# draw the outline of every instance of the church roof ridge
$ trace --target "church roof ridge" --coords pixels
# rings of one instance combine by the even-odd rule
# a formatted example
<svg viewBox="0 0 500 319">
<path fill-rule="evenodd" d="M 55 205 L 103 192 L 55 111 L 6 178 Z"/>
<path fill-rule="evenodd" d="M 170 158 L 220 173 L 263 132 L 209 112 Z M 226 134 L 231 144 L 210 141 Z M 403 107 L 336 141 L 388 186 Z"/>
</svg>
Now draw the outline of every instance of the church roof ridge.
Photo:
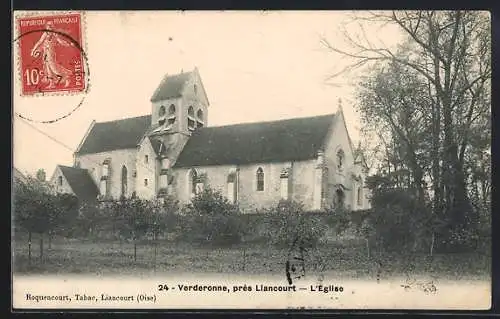
<svg viewBox="0 0 500 319">
<path fill-rule="evenodd" d="M 333 117 L 337 115 L 337 113 L 327 113 L 329 114 L 324 114 L 311 116 L 295 117 L 280 119 L 271 120 L 257 121 L 238 123 L 218 125 L 203 127 L 201 130 L 230 127 L 242 126 L 251 125 L 256 124 L 254 125 L 263 124 L 272 124 L 277 123 L 275 124 L 281 123 L 300 120 L 309 120 L 315 118 L 329 117 Z"/>
<path fill-rule="evenodd" d="M 137 119 L 145 117 L 151 117 L 151 114 L 145 114 L 143 115 L 133 116 L 125 118 L 110 120 L 108 120 L 100 122 L 96 121 L 96 124 L 103 124 L 114 123 L 122 121 Z"/>
<path fill-rule="evenodd" d="M 59 164 L 57 166 L 64 168 L 79 170 L 83 170 L 87 171 L 88 170 L 83 168 L 71 166 L 67 165 L 63 165 Z"/>
</svg>

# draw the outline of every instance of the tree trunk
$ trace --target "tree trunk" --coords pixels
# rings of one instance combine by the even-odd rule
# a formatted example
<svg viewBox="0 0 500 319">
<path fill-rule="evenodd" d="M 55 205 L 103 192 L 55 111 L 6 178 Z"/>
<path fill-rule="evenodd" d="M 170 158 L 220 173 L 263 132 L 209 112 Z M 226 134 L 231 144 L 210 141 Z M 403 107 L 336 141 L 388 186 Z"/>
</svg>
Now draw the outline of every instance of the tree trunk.
<svg viewBox="0 0 500 319">
<path fill-rule="evenodd" d="M 31 257 L 32 253 L 31 255 L 32 239 L 32 233 L 30 230 L 28 233 L 28 265 L 31 266 Z"/>
<path fill-rule="evenodd" d="M 137 243 L 135 237 L 134 239 L 134 261 L 138 260 L 137 259 Z"/>
<path fill-rule="evenodd" d="M 155 231 L 154 235 L 153 240 L 154 238 L 154 263 L 153 261 L 154 265 L 154 270 L 156 273 L 156 268 L 157 252 L 157 236 Z"/>
<path fill-rule="evenodd" d="M 430 255 L 432 258 L 433 254 L 435 239 L 435 235 L 433 231 L 432 236 L 432 237 L 430 249 Z"/>
<path fill-rule="evenodd" d="M 446 194 L 445 198 L 446 208 L 446 216 L 449 220 L 450 225 L 450 230 L 463 228 L 466 227 L 466 218 L 471 212 L 470 202 L 467 195 L 466 184 L 464 179 L 465 177 L 462 166 L 459 161 L 458 156 L 458 147 L 453 129 L 451 97 L 448 92 L 442 98 L 444 133 L 445 152 L 444 156 L 445 164 L 444 181 L 446 188 Z"/>
<path fill-rule="evenodd" d="M 51 249 L 52 237 L 52 232 L 49 232 L 48 235 L 48 249 Z"/>
<path fill-rule="evenodd" d="M 241 270 L 245 271 L 246 267 L 246 246 L 243 250 L 243 266 L 242 268 L 244 268 Z"/>
<path fill-rule="evenodd" d="M 414 180 L 414 186 L 416 187 L 417 191 L 417 195 L 419 203 L 425 203 L 425 193 L 423 187 L 423 173 L 421 168 L 415 160 L 414 166 L 415 165 L 414 170 L 413 168 Z"/>
<path fill-rule="evenodd" d="M 40 236 L 40 261 L 42 264 L 43 260 L 43 233 L 41 233 Z"/>
</svg>

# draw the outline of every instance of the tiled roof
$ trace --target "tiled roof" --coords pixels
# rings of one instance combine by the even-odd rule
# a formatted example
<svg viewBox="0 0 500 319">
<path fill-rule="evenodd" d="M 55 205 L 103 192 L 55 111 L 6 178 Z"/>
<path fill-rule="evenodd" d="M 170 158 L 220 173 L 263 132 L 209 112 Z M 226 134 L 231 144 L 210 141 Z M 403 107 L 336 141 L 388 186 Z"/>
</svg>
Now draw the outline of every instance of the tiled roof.
<svg viewBox="0 0 500 319">
<path fill-rule="evenodd" d="M 151 125 L 151 115 L 146 115 L 137 117 L 106 122 L 96 123 L 94 125 L 78 151 L 78 154 L 83 154 L 96 153 L 120 149 L 124 149 L 135 148 Z"/>
<path fill-rule="evenodd" d="M 91 177 L 88 171 L 85 169 L 78 168 L 59 165 L 60 170 L 65 177 L 71 188 L 77 197 L 82 200 L 95 200 L 100 192 Z"/>
<path fill-rule="evenodd" d="M 263 122 L 204 128 L 195 131 L 188 141 L 173 167 L 184 167 L 212 165 L 257 163 L 262 162 L 279 162 L 297 160 L 303 160 L 315 158 L 319 149 L 323 147 L 325 139 L 334 120 L 335 114 L 326 115 L 304 118 L 299 118 L 269 122 Z"/>
<path fill-rule="evenodd" d="M 182 90 L 187 79 L 188 81 L 193 72 L 187 72 L 174 75 L 166 75 L 163 79 L 151 98 L 151 101 L 154 102 L 167 99 L 174 98 L 181 96 Z"/>
</svg>

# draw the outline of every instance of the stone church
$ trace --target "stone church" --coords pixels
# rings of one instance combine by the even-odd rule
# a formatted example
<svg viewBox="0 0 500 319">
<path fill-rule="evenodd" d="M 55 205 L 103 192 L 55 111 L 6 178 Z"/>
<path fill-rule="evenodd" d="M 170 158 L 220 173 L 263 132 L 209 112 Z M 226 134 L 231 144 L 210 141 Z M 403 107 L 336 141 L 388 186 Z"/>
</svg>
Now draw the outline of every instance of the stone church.
<svg viewBox="0 0 500 319">
<path fill-rule="evenodd" d="M 369 208 L 368 190 L 363 186 L 367 170 L 361 153 L 354 149 L 348 134 L 341 105 L 336 114 L 263 122 L 212 127 L 208 125 L 209 100 L 197 68 L 192 71 L 165 76 L 151 98 L 151 114 L 137 117 L 105 122 L 92 122 L 74 154 L 73 166 L 57 166 L 51 180 L 57 192 L 75 193 L 81 200 L 103 200 L 134 196 L 147 199 L 164 198 L 168 195 L 176 198 L 182 203 L 186 203 L 205 187 L 209 186 L 223 192 L 231 202 L 236 203 L 246 212 L 276 204 L 281 199 L 290 199 L 302 202 L 307 210 L 315 210 L 334 205 L 342 205 L 353 210 Z"/>
</svg>

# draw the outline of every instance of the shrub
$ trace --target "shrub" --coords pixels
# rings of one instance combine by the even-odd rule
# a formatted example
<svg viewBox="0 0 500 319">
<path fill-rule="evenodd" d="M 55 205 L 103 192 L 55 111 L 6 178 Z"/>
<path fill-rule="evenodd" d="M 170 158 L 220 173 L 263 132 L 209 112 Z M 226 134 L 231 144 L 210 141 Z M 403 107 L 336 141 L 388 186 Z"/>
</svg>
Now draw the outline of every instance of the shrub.
<svg viewBox="0 0 500 319">
<path fill-rule="evenodd" d="M 315 247 L 325 235 L 327 227 L 321 218 L 316 214 L 311 214 L 305 213 L 302 204 L 292 201 L 280 201 L 276 206 L 266 210 L 264 213 L 269 224 L 267 237 L 270 243 L 276 245 L 290 247 L 298 241 L 306 247 Z"/>
<path fill-rule="evenodd" d="M 225 246 L 239 243 L 244 235 L 244 229 L 240 211 L 237 205 L 232 204 L 223 196 L 221 192 L 207 187 L 204 191 L 199 194 L 193 199 L 191 203 L 184 206 L 182 214 L 185 218 L 184 219 L 182 230 L 184 238 L 189 241 L 202 244 L 219 245 Z"/>
<path fill-rule="evenodd" d="M 104 210 L 99 208 L 98 203 L 85 202 L 80 205 L 79 209 L 79 213 L 75 221 L 74 226 L 74 230 L 71 237 L 92 237 L 96 236 L 103 227 L 108 223 L 109 218 Z"/>
<path fill-rule="evenodd" d="M 156 231 L 157 235 L 171 234 L 178 235 L 181 230 L 180 228 L 182 220 L 182 216 L 180 216 L 180 210 L 179 201 L 172 196 L 167 196 L 164 200 L 160 205 L 158 218 L 159 220 L 157 224 Z"/>
<path fill-rule="evenodd" d="M 337 235 L 341 234 L 349 228 L 351 224 L 350 211 L 342 207 L 336 208 L 329 208 L 325 209 L 325 215 L 324 219 L 329 228 L 334 230 Z"/>
<path fill-rule="evenodd" d="M 413 194 L 407 190 L 403 189 L 390 189 L 375 194 L 372 199 L 372 203 L 373 209 L 368 217 L 368 221 L 373 229 L 373 236 L 381 248 L 388 251 L 402 251 L 410 249 L 414 250 L 418 247 L 423 248 L 423 244 L 431 237 L 433 227 L 430 212 L 423 204 L 419 202 Z"/>
</svg>

